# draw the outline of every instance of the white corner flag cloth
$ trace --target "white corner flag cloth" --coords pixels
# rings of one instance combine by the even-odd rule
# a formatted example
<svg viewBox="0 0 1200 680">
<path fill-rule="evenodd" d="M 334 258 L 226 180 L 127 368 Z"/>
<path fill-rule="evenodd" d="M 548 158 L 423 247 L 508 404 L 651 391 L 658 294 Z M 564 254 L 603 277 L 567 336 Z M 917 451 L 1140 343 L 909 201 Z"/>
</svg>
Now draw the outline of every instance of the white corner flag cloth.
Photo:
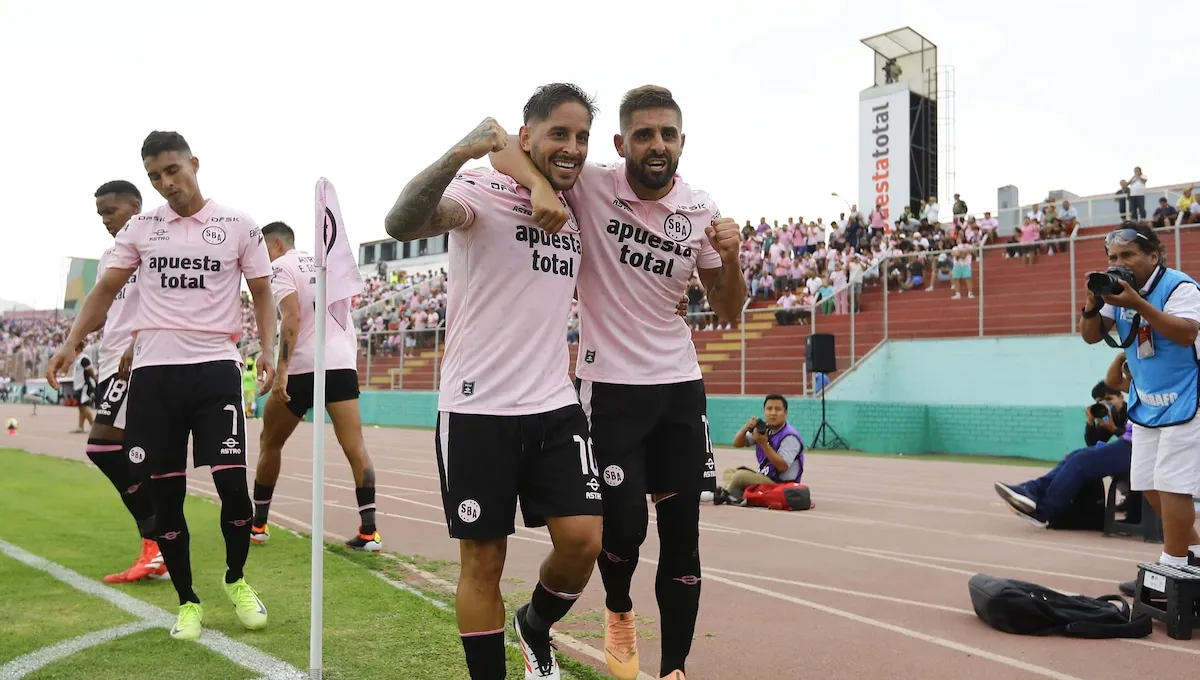
<svg viewBox="0 0 1200 680">
<path fill-rule="evenodd" d="M 328 311 L 341 327 L 345 329 L 350 309 L 351 299 L 365 291 L 365 284 L 358 269 L 342 216 L 335 188 L 330 181 L 323 177 L 316 183 L 316 224 L 324 226 L 317 230 L 314 249 L 315 262 L 318 267 L 325 266 L 327 273 L 327 295 Z"/>
</svg>

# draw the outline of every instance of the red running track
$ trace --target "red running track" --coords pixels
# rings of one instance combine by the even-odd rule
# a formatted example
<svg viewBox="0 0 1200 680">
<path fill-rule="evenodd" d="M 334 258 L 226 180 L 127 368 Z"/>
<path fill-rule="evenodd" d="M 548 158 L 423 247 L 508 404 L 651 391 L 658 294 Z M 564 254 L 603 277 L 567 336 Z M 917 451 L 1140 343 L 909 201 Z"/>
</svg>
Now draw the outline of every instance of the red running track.
<svg viewBox="0 0 1200 680">
<path fill-rule="evenodd" d="M 798 514 L 706 504 L 702 516 L 703 596 L 689 668 L 689 680 L 753 677 L 788 678 L 921 680 L 1120 679 L 1150 672 L 1163 677 L 1182 677 L 1200 667 L 1200 640 L 1172 641 L 1159 624 L 1146 640 L 1075 640 L 1010 636 L 986 627 L 972 612 L 965 581 L 977 571 L 1029 580 L 1067 591 L 1096 595 L 1116 593 L 1116 582 L 1134 577 L 1136 562 L 1155 559 L 1161 547 L 1130 539 L 1040 530 L 1008 513 L 992 490 L 994 480 L 1019 481 L 1038 472 L 1038 468 L 810 454 L 805 479 L 812 486 L 816 508 Z M 367 427 L 365 437 L 377 469 L 379 524 L 386 550 L 457 562 L 457 546 L 447 535 L 441 510 L 431 431 Z M 75 424 L 74 409 L 41 406 L 36 417 L 28 406 L 1 405 L 0 416 L 21 419 L 20 435 L 7 438 L 5 445 L 82 460 L 85 436 L 68 434 Z M 275 522 L 306 531 L 311 513 L 311 424 L 302 424 L 287 448 L 272 510 Z M 349 471 L 329 427 L 327 431 L 326 536 L 337 540 L 355 529 L 358 515 Z M 604 592 L 597 573 L 562 629 L 579 643 L 568 653 L 603 670 L 599 624 Z M 545 530 L 519 530 L 510 543 L 504 589 L 529 591 L 550 543 Z M 635 608 L 645 620 L 658 620 L 653 589 L 658 540 L 652 527 L 632 589 Z M 640 627 L 643 677 L 656 677 L 659 655 L 657 622 Z M 716 455 L 720 469 L 750 462 L 748 452 L 721 450 Z M 194 492 L 214 494 L 207 472 L 193 472 L 189 483 Z M 250 442 L 256 442 L 260 423 L 249 423 Z M 254 547 L 251 560 L 262 559 L 270 549 Z"/>
</svg>

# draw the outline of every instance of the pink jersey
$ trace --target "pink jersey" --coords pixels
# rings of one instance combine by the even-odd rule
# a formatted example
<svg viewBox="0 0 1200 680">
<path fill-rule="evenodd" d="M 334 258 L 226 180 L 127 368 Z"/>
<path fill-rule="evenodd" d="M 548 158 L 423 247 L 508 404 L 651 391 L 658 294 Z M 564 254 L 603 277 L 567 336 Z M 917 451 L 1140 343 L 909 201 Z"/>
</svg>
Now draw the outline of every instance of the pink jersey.
<svg viewBox="0 0 1200 680">
<path fill-rule="evenodd" d="M 629 384 L 667 384 L 701 379 L 702 375 L 687 321 L 675 313 L 695 269 L 719 269 L 723 262 L 704 231 L 720 214 L 712 198 L 705 192 L 693 189 L 677 175 L 671 193 L 656 202 L 639 200 L 627 182 L 624 163 L 606 165 L 587 163 L 576 185 L 565 196 L 580 220 L 580 229 L 588 253 L 579 274 L 580 336 L 576 373 L 579 378 L 604 383 Z"/>
<path fill-rule="evenodd" d="M 316 306 L 316 268 L 313 256 L 293 249 L 273 261 L 271 285 L 274 298 L 277 305 L 289 295 L 296 294 L 300 313 L 300 318 L 295 347 L 291 349 L 288 371 L 288 376 L 315 372 Z M 326 312 L 325 346 L 326 370 L 357 369 L 357 334 L 348 308 L 340 325 L 327 308 Z"/>
<path fill-rule="evenodd" d="M 582 253 L 578 225 L 572 216 L 560 232 L 551 236 L 532 223 L 529 191 L 504 174 L 486 168 L 459 173 L 443 195 L 461 204 L 469 214 L 469 226 L 450 232 L 445 353 L 440 375 L 439 410 L 469 414 L 524 415 L 547 412 L 579 402 L 569 376 L 569 349 L 564 325 L 569 315 Z"/>
<path fill-rule="evenodd" d="M 109 267 L 137 270 L 139 293 L 132 328 L 135 344 L 133 368 L 154 365 L 191 364 L 225 360 L 242 361 L 236 345 L 242 334 L 240 291 L 243 274 L 247 280 L 271 275 L 271 263 L 258 225 L 247 215 L 209 200 L 196 215 L 181 218 L 167 205 L 132 218 L 118 234 Z"/>
<path fill-rule="evenodd" d="M 137 306 L 138 281 L 138 272 L 135 271 L 116 296 L 108 312 L 98 354 L 99 367 L 97 380 L 102 382 L 117 372 L 121 358 L 133 340 L 132 329 Z M 104 251 L 98 265 L 97 278 L 101 277 L 109 266 L 116 246 Z"/>
</svg>

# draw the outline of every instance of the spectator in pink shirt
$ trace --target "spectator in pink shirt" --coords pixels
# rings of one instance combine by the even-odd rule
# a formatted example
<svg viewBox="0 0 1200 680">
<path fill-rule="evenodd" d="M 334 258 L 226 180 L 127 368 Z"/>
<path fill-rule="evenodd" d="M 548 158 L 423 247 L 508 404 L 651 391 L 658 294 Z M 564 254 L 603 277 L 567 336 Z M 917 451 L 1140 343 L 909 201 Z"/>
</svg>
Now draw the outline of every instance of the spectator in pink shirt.
<svg viewBox="0 0 1200 680">
<path fill-rule="evenodd" d="M 1026 265 L 1036 264 L 1039 247 L 1036 242 L 1040 239 L 1041 226 L 1034 218 L 1027 217 L 1025 222 L 1020 228 L 1020 241 L 1022 249 L 1022 253 Z"/>
</svg>

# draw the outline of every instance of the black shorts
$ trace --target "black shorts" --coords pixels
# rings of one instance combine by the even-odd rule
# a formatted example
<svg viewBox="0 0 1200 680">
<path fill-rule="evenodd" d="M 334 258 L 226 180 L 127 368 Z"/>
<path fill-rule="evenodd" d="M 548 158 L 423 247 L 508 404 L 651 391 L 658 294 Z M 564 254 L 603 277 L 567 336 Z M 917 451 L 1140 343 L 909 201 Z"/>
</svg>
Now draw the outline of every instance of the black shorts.
<svg viewBox="0 0 1200 680">
<path fill-rule="evenodd" d="M 246 431 L 240 367 L 233 361 L 216 361 L 196 364 L 146 366 L 135 369 L 130 376 L 127 409 L 126 441 L 133 470 L 141 477 L 186 472 L 188 437 L 192 437 L 193 467 L 246 466 Z"/>
<path fill-rule="evenodd" d="M 97 399 L 93 399 L 95 407 L 95 423 L 119 429 L 125 429 L 126 414 L 125 409 L 126 396 L 128 391 L 128 382 L 114 374 L 101 382 L 96 391 Z"/>
<path fill-rule="evenodd" d="M 326 370 L 325 399 L 326 404 L 358 399 L 360 395 L 357 370 L 353 369 Z M 288 376 L 287 394 L 291 398 L 286 407 L 298 418 L 304 418 L 313 405 L 315 373 L 310 372 Z"/>
<path fill-rule="evenodd" d="M 482 541 L 513 535 L 518 498 L 526 527 L 546 526 L 546 518 L 603 514 L 596 462 L 590 451 L 587 419 L 578 403 L 545 413 L 521 416 L 483 415 L 439 412 L 435 441 L 444 510 L 451 538 Z"/>
<path fill-rule="evenodd" d="M 665 493 L 692 494 L 698 499 L 699 492 L 716 490 L 716 472 L 706 411 L 706 394 L 703 380 L 657 385 L 622 385 L 579 380 L 578 385 L 581 401 L 588 415 L 594 444 L 594 450 L 603 483 L 603 499 L 607 508 L 614 503 L 644 503 L 646 494 Z"/>
</svg>

